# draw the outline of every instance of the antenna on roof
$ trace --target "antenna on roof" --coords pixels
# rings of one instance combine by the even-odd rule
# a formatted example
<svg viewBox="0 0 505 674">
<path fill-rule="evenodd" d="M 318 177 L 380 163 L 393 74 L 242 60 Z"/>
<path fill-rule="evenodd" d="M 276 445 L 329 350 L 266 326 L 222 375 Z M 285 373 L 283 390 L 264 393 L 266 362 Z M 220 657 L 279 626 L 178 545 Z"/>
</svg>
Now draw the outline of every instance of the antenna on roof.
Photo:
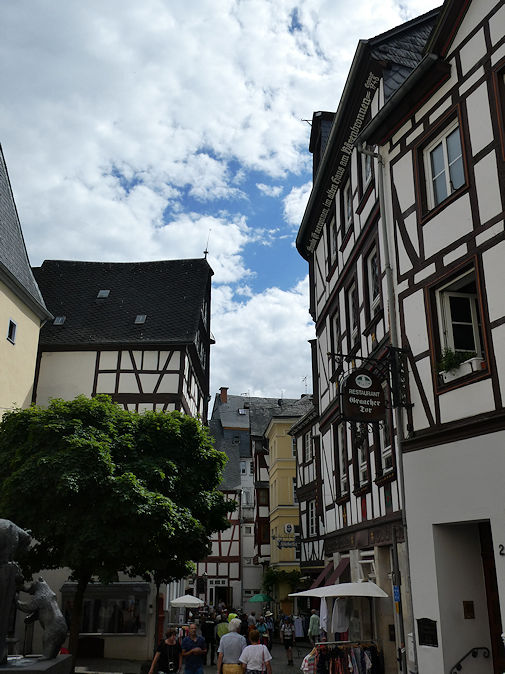
<svg viewBox="0 0 505 674">
<path fill-rule="evenodd" d="M 301 120 L 299 121 L 305 122 L 309 124 L 309 126 L 312 126 L 312 120 L 308 119 L 301 118 Z"/>
<path fill-rule="evenodd" d="M 202 252 L 204 252 L 204 259 L 207 259 L 209 242 L 210 238 L 211 228 L 209 228 L 208 238 L 207 240 L 206 249 Z"/>
<path fill-rule="evenodd" d="M 308 380 L 307 375 L 300 380 L 304 383 L 305 387 L 305 394 L 307 394 L 307 378 Z"/>
</svg>

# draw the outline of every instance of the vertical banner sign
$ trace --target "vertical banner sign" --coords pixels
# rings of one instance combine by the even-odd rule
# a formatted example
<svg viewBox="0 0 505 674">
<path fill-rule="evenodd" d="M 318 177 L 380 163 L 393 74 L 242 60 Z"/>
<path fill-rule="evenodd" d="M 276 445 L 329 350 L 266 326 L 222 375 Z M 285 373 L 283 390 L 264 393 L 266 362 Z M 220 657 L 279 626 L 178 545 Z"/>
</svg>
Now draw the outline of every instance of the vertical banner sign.
<svg viewBox="0 0 505 674">
<path fill-rule="evenodd" d="M 346 376 L 341 385 L 341 401 L 342 416 L 345 420 L 366 423 L 384 420 L 386 411 L 385 404 L 385 397 L 381 381 L 375 374 L 365 369 L 361 368 L 355 370 L 350 374 Z"/>
</svg>

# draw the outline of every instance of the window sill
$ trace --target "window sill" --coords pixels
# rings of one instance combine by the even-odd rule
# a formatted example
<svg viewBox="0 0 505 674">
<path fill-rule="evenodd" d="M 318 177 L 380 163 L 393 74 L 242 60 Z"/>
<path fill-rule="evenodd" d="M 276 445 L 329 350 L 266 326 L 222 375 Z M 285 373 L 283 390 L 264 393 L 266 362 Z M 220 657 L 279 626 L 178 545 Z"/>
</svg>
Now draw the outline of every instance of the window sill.
<svg viewBox="0 0 505 674">
<path fill-rule="evenodd" d="M 468 184 L 464 184 L 445 199 L 437 205 L 431 208 L 427 208 L 426 203 L 424 209 L 419 215 L 420 224 L 423 225 L 452 203 L 468 190 Z"/>
<path fill-rule="evenodd" d="M 376 327 L 380 320 L 384 318 L 384 312 L 382 306 L 379 306 L 373 316 L 368 322 L 363 331 L 363 336 L 367 336 L 374 332 Z"/>
<path fill-rule="evenodd" d="M 396 479 L 396 470 L 397 469 L 393 468 L 383 473 L 375 479 L 375 483 L 378 487 L 391 482 Z"/>
<path fill-rule="evenodd" d="M 482 357 L 474 357 L 465 361 L 458 367 L 452 370 L 439 372 L 439 376 L 442 384 L 449 384 L 456 380 L 460 380 L 476 373 L 480 373 L 487 368 L 487 364 Z"/>
<path fill-rule="evenodd" d="M 353 494 L 358 497 L 362 496 L 371 491 L 371 486 L 370 482 L 367 482 L 357 488 L 353 490 Z"/>
</svg>

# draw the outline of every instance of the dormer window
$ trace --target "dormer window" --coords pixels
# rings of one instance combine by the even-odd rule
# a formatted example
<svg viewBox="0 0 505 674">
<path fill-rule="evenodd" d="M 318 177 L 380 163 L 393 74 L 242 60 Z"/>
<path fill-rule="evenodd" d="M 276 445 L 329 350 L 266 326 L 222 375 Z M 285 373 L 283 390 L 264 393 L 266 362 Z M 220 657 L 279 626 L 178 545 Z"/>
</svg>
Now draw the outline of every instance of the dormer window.
<svg viewBox="0 0 505 674">
<path fill-rule="evenodd" d="M 54 318 L 53 325 L 62 325 L 65 323 L 66 317 L 65 315 L 60 315 L 62 316 L 57 316 Z"/>
<path fill-rule="evenodd" d="M 136 316 L 134 323 L 137 324 L 144 324 L 146 321 L 147 315 L 143 314 L 140 314 Z"/>
<path fill-rule="evenodd" d="M 102 289 L 100 290 L 99 290 L 97 295 L 97 299 L 104 299 L 108 297 L 110 293 L 110 290 L 108 289 Z"/>
<path fill-rule="evenodd" d="M 13 344 L 15 344 L 17 325 L 13 320 L 9 320 L 8 330 L 7 335 L 7 340 L 11 342 Z"/>
</svg>

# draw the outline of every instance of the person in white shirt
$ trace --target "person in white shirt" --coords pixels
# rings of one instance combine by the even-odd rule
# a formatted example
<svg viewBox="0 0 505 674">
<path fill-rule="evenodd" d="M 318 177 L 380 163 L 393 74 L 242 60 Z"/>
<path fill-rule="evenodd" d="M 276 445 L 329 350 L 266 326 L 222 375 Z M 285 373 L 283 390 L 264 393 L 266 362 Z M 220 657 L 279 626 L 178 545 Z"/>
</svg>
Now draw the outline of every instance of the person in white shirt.
<svg viewBox="0 0 505 674">
<path fill-rule="evenodd" d="M 254 628 L 249 634 L 249 639 L 252 643 L 244 649 L 240 657 L 240 661 L 242 664 L 243 674 L 260 674 L 265 671 L 268 674 L 272 674 L 270 661 L 272 657 L 266 646 L 259 643 L 260 637 L 259 632 Z"/>
</svg>

